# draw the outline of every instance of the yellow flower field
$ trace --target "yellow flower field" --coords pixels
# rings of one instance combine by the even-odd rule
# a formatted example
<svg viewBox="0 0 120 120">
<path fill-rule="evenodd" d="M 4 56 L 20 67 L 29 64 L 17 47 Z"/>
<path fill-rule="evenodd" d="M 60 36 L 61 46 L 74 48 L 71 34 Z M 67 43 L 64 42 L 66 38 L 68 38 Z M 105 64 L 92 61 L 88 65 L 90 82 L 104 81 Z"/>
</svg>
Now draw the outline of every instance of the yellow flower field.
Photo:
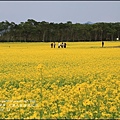
<svg viewBox="0 0 120 120">
<path fill-rule="evenodd" d="M 87 43 L 88 42 L 83 42 L 79 43 L 67 43 L 67 48 L 50 48 L 50 43 L 0 43 L 0 114 L 0 118 L 7 119 L 16 118 L 23 119 L 21 118 L 32 119 L 37 119 L 44 118 L 42 119 L 53 118 L 55 119 L 60 118 L 66 118 L 75 119 L 79 118 L 83 119 L 87 118 L 94 119 L 112 118 L 116 119 L 120 118 L 120 42 L 105 42 L 105 46 L 103 49 L 101 46 L 101 42 L 93 42 Z"/>
</svg>

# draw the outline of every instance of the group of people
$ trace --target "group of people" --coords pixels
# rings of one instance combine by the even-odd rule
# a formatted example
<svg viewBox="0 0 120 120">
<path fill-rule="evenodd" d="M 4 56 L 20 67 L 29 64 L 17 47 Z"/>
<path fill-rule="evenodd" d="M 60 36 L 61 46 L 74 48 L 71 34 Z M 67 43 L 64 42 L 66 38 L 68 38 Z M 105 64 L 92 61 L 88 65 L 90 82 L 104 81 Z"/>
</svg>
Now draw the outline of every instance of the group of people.
<svg viewBox="0 0 120 120">
<path fill-rule="evenodd" d="M 66 43 L 61 42 L 63 43 L 58 42 L 58 48 L 66 48 Z M 51 44 L 51 48 L 55 48 L 56 47 L 56 43 L 54 42 L 52 43 Z M 104 41 L 102 41 L 102 47 L 104 47 Z"/>
<path fill-rule="evenodd" d="M 61 42 L 63 43 L 58 42 L 58 48 L 66 48 L 66 43 Z M 55 43 L 51 43 L 51 48 L 55 48 L 56 47 L 56 43 L 54 42 Z"/>
</svg>

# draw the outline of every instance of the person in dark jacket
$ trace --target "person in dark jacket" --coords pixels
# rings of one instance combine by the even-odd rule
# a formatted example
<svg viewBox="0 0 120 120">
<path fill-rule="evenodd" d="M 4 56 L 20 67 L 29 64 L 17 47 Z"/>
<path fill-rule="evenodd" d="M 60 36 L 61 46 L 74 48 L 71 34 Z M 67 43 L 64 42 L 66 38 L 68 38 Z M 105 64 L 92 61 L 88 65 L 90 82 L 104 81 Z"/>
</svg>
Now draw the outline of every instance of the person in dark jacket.
<svg viewBox="0 0 120 120">
<path fill-rule="evenodd" d="M 53 47 L 54 45 L 54 49 L 56 45 L 55 41 Z"/>
<path fill-rule="evenodd" d="M 102 47 L 104 47 L 104 41 L 102 41 Z"/>
<path fill-rule="evenodd" d="M 51 43 L 51 48 L 53 48 L 53 43 Z"/>
<path fill-rule="evenodd" d="M 66 48 L 66 43 L 64 43 L 64 48 Z"/>
</svg>

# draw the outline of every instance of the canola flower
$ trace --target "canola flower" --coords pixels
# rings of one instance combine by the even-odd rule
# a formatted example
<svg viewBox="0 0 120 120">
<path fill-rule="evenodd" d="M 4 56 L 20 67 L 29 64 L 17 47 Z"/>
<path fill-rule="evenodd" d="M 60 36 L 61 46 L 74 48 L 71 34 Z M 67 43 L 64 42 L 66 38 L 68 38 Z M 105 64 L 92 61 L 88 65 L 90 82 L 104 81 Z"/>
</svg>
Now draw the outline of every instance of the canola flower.
<svg viewBox="0 0 120 120">
<path fill-rule="evenodd" d="M 18 119 L 41 119 L 39 118 L 46 119 L 52 118 L 54 119 L 61 118 L 76 119 L 80 118 L 83 119 L 87 118 L 96 119 L 105 119 L 103 118 L 112 119 L 119 119 L 120 117 L 119 113 L 120 113 L 120 77 L 119 73 L 120 69 L 119 67 L 120 65 L 120 48 L 113 48 L 109 47 L 103 48 L 100 47 L 101 43 L 96 41 L 96 43 L 90 42 L 92 43 L 67 43 L 67 49 L 52 49 L 49 47 L 49 43 L 0 43 L 0 57 L 1 55 L 0 64 L 0 113 L 1 111 L 0 119 L 9 119 L 13 118 Z M 119 42 L 106 42 L 105 46 L 106 45 L 111 46 L 118 46 Z M 7 46 L 11 46 L 10 48 Z"/>
</svg>

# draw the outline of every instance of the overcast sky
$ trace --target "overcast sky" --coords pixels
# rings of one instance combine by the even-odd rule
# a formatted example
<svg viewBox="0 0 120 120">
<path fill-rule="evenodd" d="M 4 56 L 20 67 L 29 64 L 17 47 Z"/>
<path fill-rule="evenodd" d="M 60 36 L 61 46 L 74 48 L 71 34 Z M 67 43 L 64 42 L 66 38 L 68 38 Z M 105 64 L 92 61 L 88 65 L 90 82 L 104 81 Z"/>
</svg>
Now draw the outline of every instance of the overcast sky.
<svg viewBox="0 0 120 120">
<path fill-rule="evenodd" d="M 0 1 L 0 22 L 3 21 L 7 20 L 10 22 L 14 22 L 18 24 L 21 22 L 24 22 L 28 20 L 29 19 L 33 19 L 40 22 L 42 21 L 58 23 L 62 22 L 64 23 L 68 21 L 70 21 L 73 23 L 85 23 L 89 21 L 94 22 L 92 23 L 101 22 L 120 22 L 120 1 Z"/>
</svg>

